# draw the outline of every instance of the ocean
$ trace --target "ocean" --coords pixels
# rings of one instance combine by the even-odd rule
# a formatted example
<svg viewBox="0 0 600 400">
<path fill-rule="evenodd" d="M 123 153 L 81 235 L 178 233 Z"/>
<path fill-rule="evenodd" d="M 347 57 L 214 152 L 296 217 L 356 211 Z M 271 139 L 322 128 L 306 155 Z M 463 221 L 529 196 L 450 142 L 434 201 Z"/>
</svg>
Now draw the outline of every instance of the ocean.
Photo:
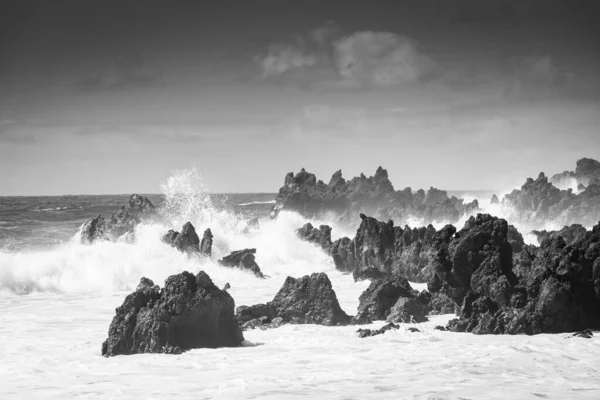
<svg viewBox="0 0 600 400">
<path fill-rule="evenodd" d="M 358 338 L 355 327 L 327 327 L 311 325 L 288 325 L 277 329 L 245 331 L 244 336 L 254 347 L 192 350 L 180 355 L 148 354 L 103 358 L 100 351 L 116 308 L 144 275 L 161 286 L 166 277 L 184 271 L 206 271 L 220 288 L 227 282 L 237 306 L 270 301 L 288 276 L 298 277 L 315 272 L 327 272 L 342 307 L 348 314 L 355 314 L 359 297 L 370 282 L 354 282 L 352 276 L 336 270 L 329 256 L 319 248 L 296 237 L 295 230 L 309 221 L 297 214 L 283 211 L 275 221 L 267 217 L 276 194 L 206 194 L 190 191 L 186 179 L 179 177 L 163 188 L 163 194 L 148 196 L 164 217 L 165 222 L 142 224 L 136 229 L 136 242 L 80 244 L 78 232 L 83 222 L 100 214 L 107 216 L 127 201 L 128 195 L 38 197 L 2 197 L 0 201 L 0 399 L 126 398 L 131 399 L 289 399 L 303 397 L 330 399 L 600 399 L 600 334 L 591 339 L 569 338 L 569 334 L 525 336 L 483 336 L 434 330 L 435 325 L 444 325 L 453 315 L 431 316 L 429 323 L 403 324 L 399 330 L 369 338 Z M 214 236 L 212 260 L 192 259 L 161 242 L 160 237 L 169 229 L 177 229 L 190 220 L 199 232 L 210 227 Z M 256 261 L 269 279 L 261 280 L 243 271 L 218 267 L 216 260 L 236 249 L 257 248 Z M 260 220 L 260 230 L 256 233 L 243 232 L 248 219 Z M 353 235 L 352 231 L 333 224 L 333 238 Z M 406 328 L 416 326 L 421 332 L 411 333 Z M 425 284 L 412 284 L 415 289 L 425 289 Z M 310 221 L 315 225 L 332 221 Z M 381 327 L 383 321 L 368 327 Z"/>
</svg>

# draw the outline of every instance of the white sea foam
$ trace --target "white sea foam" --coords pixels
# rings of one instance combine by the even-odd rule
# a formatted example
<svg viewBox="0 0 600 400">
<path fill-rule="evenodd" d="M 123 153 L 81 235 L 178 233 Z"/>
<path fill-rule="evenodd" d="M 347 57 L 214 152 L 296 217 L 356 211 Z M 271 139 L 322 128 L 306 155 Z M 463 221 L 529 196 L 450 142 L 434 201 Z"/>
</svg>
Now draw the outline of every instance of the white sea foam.
<svg viewBox="0 0 600 400">
<path fill-rule="evenodd" d="M 270 200 L 268 201 L 259 201 L 243 203 L 238 204 L 238 206 L 248 206 L 252 205 L 269 204 L 274 204 L 277 202 L 274 200 Z"/>
</svg>

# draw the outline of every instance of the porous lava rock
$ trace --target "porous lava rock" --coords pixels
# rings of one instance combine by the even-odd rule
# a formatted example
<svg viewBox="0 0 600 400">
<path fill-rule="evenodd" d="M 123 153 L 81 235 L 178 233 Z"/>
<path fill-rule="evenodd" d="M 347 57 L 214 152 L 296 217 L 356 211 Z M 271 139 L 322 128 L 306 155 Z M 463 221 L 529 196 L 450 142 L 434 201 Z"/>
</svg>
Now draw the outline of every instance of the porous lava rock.
<svg viewBox="0 0 600 400">
<path fill-rule="evenodd" d="M 127 296 L 122 305 L 118 307 L 109 328 L 108 337 L 102 346 L 102 355 L 107 357 L 111 356 L 144 353 L 163 353 L 176 354 L 194 348 L 238 347 L 245 340 L 234 313 L 235 306 L 233 298 L 226 292 L 217 288 L 207 274 L 201 271 L 195 276 L 186 271 L 179 274 L 168 277 L 162 290 L 148 278 L 143 278 L 135 291 Z"/>
<path fill-rule="evenodd" d="M 233 268 L 238 268 L 253 273 L 257 277 L 262 279 L 265 278 L 258 265 L 255 260 L 256 249 L 244 249 L 242 250 L 234 251 L 217 262 L 222 266 Z"/>
</svg>

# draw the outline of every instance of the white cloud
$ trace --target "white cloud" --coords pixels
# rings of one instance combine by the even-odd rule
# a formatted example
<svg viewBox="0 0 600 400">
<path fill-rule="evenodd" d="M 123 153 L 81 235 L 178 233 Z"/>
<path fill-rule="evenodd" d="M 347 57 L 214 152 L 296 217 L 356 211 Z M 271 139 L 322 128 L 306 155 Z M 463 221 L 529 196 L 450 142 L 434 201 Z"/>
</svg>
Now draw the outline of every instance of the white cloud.
<svg viewBox="0 0 600 400">
<path fill-rule="evenodd" d="M 346 79 L 350 79 L 372 84 L 376 86 L 387 86 L 406 83 L 416 83 L 434 71 L 435 65 L 431 59 L 418 52 L 413 41 L 404 36 L 386 32 L 358 32 L 334 42 L 336 68 L 341 76 Z"/>
<path fill-rule="evenodd" d="M 365 31 L 357 32 L 341 37 L 341 29 L 331 22 L 328 25 L 314 29 L 305 36 L 297 39 L 295 44 L 272 46 L 266 56 L 258 57 L 263 78 L 277 78 L 286 76 L 297 80 L 299 71 L 304 81 L 312 80 L 321 84 L 340 87 L 353 87 L 365 85 L 374 86 L 389 86 L 420 82 L 436 71 L 436 64 L 428 57 L 419 51 L 414 41 L 404 36 L 393 33 Z M 326 74 L 324 70 L 330 70 L 333 76 Z"/>
</svg>

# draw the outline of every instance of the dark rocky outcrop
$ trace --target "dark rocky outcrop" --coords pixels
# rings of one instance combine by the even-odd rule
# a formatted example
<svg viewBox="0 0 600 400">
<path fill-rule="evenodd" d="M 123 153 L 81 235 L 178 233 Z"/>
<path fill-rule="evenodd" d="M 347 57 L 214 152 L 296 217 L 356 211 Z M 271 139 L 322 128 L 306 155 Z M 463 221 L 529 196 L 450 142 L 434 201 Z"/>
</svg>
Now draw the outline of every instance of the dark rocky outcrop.
<svg viewBox="0 0 600 400">
<path fill-rule="evenodd" d="M 513 258 L 508 256 L 512 250 L 504 237 L 505 221 L 486 216 L 478 216 L 476 220 L 469 222 L 463 231 L 459 232 L 457 243 L 450 246 L 451 268 L 435 274 L 442 283 L 440 290 L 450 294 L 458 303 L 462 296 L 460 317 L 447 324 L 450 330 L 472 332 L 478 334 L 525 334 L 571 332 L 588 328 L 597 329 L 600 325 L 600 224 L 570 245 L 560 236 L 543 240 L 541 247 L 524 246 L 521 252 Z"/>
<path fill-rule="evenodd" d="M 421 190 L 413 193 L 411 188 L 396 191 L 390 181 L 386 170 L 379 167 L 374 176 L 367 178 L 364 174 L 347 181 L 342 176 L 341 171 L 335 172 L 328 184 L 316 179 L 315 175 L 307 172 L 303 168 L 298 174 L 288 173 L 276 199 L 276 204 L 272 207 L 271 217 L 275 217 L 283 209 L 297 212 L 308 218 L 328 214 L 334 214 L 340 222 L 352 225 L 357 221 L 357 216 L 361 213 L 368 214 L 386 220 L 391 218 L 400 224 L 405 224 L 410 219 L 420 219 L 426 224 L 437 221 L 457 221 L 460 216 L 478 209 L 477 201 L 465 205 L 464 200 L 453 197 L 448 197 L 447 192 L 431 187 L 427 192 Z"/>
<path fill-rule="evenodd" d="M 354 239 L 344 238 L 337 240 L 332 244 L 330 252 L 337 269 L 353 273 L 356 280 L 367 279 L 374 279 L 389 276 L 401 276 L 417 282 L 426 282 L 433 276 L 434 267 L 437 262 L 438 252 L 448 244 L 456 230 L 452 225 L 448 225 L 438 231 L 432 226 L 411 229 L 408 225 L 403 229 L 399 227 L 395 227 L 391 219 L 386 223 L 361 214 L 361 222 Z"/>
<path fill-rule="evenodd" d="M 299 238 L 306 241 L 316 244 L 320 247 L 327 252 L 329 252 L 332 245 L 331 234 L 332 228 L 327 225 L 322 225 L 318 228 L 314 228 L 311 223 L 307 223 L 301 228 L 296 231 Z"/>
<path fill-rule="evenodd" d="M 136 227 L 141 221 L 154 215 L 155 211 L 154 205 L 145 197 L 134 194 L 129 197 L 128 203 L 113 213 L 109 219 L 106 219 L 100 215 L 84 223 L 81 230 L 81 244 L 90 244 L 96 241 L 115 241 L 123 235 L 133 233 Z"/>
<path fill-rule="evenodd" d="M 331 326 L 338 325 L 347 325 L 351 319 L 341 308 L 328 276 L 324 273 L 314 273 L 309 276 L 298 278 L 287 277 L 282 287 L 270 303 L 275 310 L 277 317 L 281 317 L 286 322 L 297 324 L 315 324 Z"/>
<path fill-rule="evenodd" d="M 212 253 L 213 236 L 211 231 L 208 227 L 204 232 L 203 237 L 200 244 L 200 253 L 208 257 L 211 257 Z"/>
<path fill-rule="evenodd" d="M 576 241 L 580 240 L 582 238 L 586 235 L 587 231 L 582 225 L 578 224 L 572 224 L 574 225 L 564 227 L 560 230 L 556 231 L 545 231 L 547 230 L 539 231 L 535 230 L 531 232 L 536 236 L 538 241 L 541 244 L 545 240 L 558 237 L 562 237 L 567 245 L 570 245 Z"/>
<path fill-rule="evenodd" d="M 234 251 L 217 262 L 222 266 L 234 268 L 238 268 L 247 271 L 252 272 L 256 276 L 260 278 L 265 278 L 258 265 L 255 260 L 256 249 L 244 249 L 242 250 Z"/>
<path fill-rule="evenodd" d="M 188 221 L 182 228 L 181 232 L 170 230 L 162 237 L 162 241 L 182 252 L 188 254 L 200 254 L 200 240 L 193 225 Z"/>
<path fill-rule="evenodd" d="M 396 277 L 394 278 L 385 278 L 373 280 L 369 286 L 361 295 L 359 299 L 359 303 L 358 312 L 355 318 L 355 323 L 367 323 L 374 320 L 387 320 L 390 322 L 423 322 L 427 320 L 429 298 L 426 293 L 420 294 L 416 291 L 412 289 L 408 281 L 404 278 Z"/>
<path fill-rule="evenodd" d="M 178 353 L 195 348 L 239 347 L 244 339 L 234 313 L 234 299 L 226 292 L 218 289 L 207 274 L 202 271 L 195 276 L 187 271 L 167 278 L 162 290 L 149 279 L 143 278 L 135 292 L 127 296 L 122 305 L 118 307 L 109 328 L 108 337 L 102 346 L 102 356 L 111 356 L 144 353 Z"/>
<path fill-rule="evenodd" d="M 512 225 L 508 225 L 508 241 L 512 249 L 513 253 L 519 253 L 522 249 L 525 244 L 523 237 L 519 231 Z"/>
<path fill-rule="evenodd" d="M 238 307 L 237 317 L 245 329 L 259 327 L 263 329 L 278 326 L 289 323 L 294 324 L 314 324 L 330 326 L 347 325 L 351 322 L 351 318 L 341 308 L 328 277 L 325 273 L 314 273 L 309 276 L 298 278 L 287 277 L 283 285 L 270 303 Z"/>
</svg>

